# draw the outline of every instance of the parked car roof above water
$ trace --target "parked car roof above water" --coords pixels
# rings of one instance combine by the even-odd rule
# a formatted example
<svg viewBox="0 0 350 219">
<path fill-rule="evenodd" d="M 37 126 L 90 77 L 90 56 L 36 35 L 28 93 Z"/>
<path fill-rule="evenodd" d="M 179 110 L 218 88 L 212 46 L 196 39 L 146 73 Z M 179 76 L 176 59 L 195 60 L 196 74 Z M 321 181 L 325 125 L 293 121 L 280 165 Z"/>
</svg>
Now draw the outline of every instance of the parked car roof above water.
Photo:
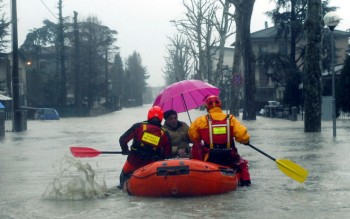
<svg viewBox="0 0 350 219">
<path fill-rule="evenodd" d="M 55 109 L 49 108 L 38 108 L 35 113 L 34 115 L 34 119 L 41 120 L 59 120 L 60 118 L 58 113 Z"/>
</svg>

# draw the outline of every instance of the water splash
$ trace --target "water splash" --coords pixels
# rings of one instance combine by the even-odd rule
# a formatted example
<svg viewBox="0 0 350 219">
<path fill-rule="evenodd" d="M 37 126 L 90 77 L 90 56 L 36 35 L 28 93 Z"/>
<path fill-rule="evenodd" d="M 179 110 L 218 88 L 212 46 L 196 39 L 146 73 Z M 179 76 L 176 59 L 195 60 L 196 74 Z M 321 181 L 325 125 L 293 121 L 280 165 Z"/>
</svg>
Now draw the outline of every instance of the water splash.
<svg viewBox="0 0 350 219">
<path fill-rule="evenodd" d="M 104 198 L 107 193 L 107 189 L 106 184 L 103 178 L 101 184 L 97 183 L 95 177 L 97 178 L 93 169 L 89 163 L 83 163 L 79 160 L 75 159 L 72 157 L 66 155 L 60 162 L 60 171 L 57 177 L 54 178 L 52 182 L 48 184 L 45 191 L 42 195 L 43 199 L 58 200 L 78 200 L 98 198 Z"/>
</svg>

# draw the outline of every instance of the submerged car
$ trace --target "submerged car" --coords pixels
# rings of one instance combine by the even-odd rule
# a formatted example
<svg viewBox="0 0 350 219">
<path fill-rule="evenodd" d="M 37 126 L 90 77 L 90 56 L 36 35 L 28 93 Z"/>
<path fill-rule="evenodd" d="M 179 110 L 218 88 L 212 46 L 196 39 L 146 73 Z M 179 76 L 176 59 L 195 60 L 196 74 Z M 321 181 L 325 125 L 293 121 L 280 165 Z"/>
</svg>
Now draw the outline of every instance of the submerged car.
<svg viewBox="0 0 350 219">
<path fill-rule="evenodd" d="M 37 109 L 34 115 L 34 119 L 41 120 L 59 120 L 60 118 L 58 113 L 55 109 L 49 108 L 41 108 Z"/>
</svg>

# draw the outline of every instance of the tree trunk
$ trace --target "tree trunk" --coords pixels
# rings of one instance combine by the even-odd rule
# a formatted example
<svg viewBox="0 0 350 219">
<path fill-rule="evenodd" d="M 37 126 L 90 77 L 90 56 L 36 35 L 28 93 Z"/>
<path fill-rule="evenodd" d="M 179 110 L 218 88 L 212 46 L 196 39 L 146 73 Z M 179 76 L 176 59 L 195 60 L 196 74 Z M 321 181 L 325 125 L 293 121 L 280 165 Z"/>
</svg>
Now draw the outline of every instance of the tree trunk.
<svg viewBox="0 0 350 219">
<path fill-rule="evenodd" d="M 322 29 L 321 4 L 321 0 L 308 0 L 308 4 L 307 17 L 305 21 L 306 39 L 305 71 L 304 87 L 305 97 L 304 103 L 305 107 L 304 132 L 321 132 L 321 93 L 322 95 L 321 86 L 321 49 Z"/>
<path fill-rule="evenodd" d="M 222 22 L 222 23 L 218 31 L 219 31 L 220 36 L 219 47 L 219 52 L 218 61 L 216 67 L 216 72 L 214 76 L 214 78 L 217 78 L 222 77 L 223 73 L 223 68 L 224 52 L 227 35 L 228 29 L 229 19 L 228 15 L 229 11 L 229 7 L 230 3 L 228 0 L 225 0 L 223 7 L 224 7 L 223 10 L 222 17 L 223 15 Z M 219 84 L 215 84 L 216 86 Z"/>
<path fill-rule="evenodd" d="M 254 55 L 252 49 L 250 33 L 250 26 L 252 13 L 255 0 L 244 0 L 243 23 L 243 42 L 244 51 L 245 55 L 243 56 L 244 64 L 244 69 L 245 87 L 244 85 L 245 91 L 245 105 L 242 120 L 256 120 L 255 97 L 256 90 L 255 79 L 255 60 Z"/>
<path fill-rule="evenodd" d="M 242 75 L 242 73 L 240 70 L 241 61 L 242 53 L 242 46 L 241 39 L 242 41 L 241 26 L 241 20 L 242 18 L 240 10 L 235 6 L 236 8 L 234 16 L 235 21 L 236 25 L 236 38 L 234 50 L 234 55 L 232 71 L 231 86 L 231 100 L 230 113 L 237 117 L 239 116 L 240 101 L 241 85 L 234 84 L 233 80 L 233 76 L 237 74 Z"/>
</svg>

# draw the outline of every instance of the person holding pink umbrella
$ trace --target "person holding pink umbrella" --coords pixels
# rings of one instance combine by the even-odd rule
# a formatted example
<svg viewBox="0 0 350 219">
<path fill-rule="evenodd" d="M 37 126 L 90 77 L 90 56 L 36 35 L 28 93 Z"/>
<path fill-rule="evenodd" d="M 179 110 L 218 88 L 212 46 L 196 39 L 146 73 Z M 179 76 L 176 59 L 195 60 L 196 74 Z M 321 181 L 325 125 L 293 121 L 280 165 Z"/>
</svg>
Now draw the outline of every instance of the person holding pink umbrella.
<svg viewBox="0 0 350 219">
<path fill-rule="evenodd" d="M 237 169 L 240 174 L 240 186 L 250 186 L 251 184 L 250 175 L 248 169 L 248 161 L 241 158 L 235 145 L 235 141 L 245 144 L 249 144 L 249 135 L 246 127 L 239 122 L 233 115 L 225 114 L 221 108 L 221 101 L 217 95 L 210 95 L 205 100 L 205 104 L 208 114 L 199 117 L 191 124 L 188 132 L 190 139 L 193 143 L 192 152 L 192 158 L 230 167 L 234 169 Z"/>
<path fill-rule="evenodd" d="M 169 134 L 170 136 L 172 149 L 172 153 L 171 157 L 176 158 L 189 158 L 191 149 L 189 145 L 190 141 L 189 139 L 188 132 L 189 127 L 185 122 L 181 121 L 178 120 L 178 115 L 176 111 L 174 110 L 169 110 L 164 112 L 164 117 L 165 121 L 163 127 Z"/>
</svg>

